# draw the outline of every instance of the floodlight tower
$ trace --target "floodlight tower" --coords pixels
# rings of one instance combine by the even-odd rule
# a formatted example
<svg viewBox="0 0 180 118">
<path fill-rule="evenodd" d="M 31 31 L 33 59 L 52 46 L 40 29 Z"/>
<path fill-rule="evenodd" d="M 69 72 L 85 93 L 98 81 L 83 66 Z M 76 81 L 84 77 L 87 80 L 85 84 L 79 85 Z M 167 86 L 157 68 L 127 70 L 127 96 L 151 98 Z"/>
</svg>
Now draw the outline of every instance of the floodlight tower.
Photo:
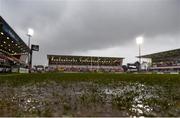
<svg viewBox="0 0 180 118">
<path fill-rule="evenodd" d="M 34 34 L 34 30 L 30 28 L 28 28 L 28 34 L 27 32 L 28 40 L 28 46 L 30 50 L 28 53 L 28 59 L 29 69 L 29 73 L 32 65 L 32 63 L 31 65 L 32 59 L 31 55 L 32 51 L 30 45 L 30 40 L 31 38 Z"/>
<path fill-rule="evenodd" d="M 141 66 L 141 46 L 143 43 L 144 38 L 141 36 L 140 36 L 136 38 L 136 42 L 139 48 L 139 58 L 140 68 Z"/>
</svg>

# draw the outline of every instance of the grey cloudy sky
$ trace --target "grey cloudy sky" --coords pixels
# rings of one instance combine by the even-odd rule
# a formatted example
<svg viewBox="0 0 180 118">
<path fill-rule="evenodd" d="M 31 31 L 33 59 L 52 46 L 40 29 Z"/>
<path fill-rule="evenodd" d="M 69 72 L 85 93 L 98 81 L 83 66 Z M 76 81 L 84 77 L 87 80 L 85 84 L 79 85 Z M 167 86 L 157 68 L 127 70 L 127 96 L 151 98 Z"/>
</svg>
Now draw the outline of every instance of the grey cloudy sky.
<svg viewBox="0 0 180 118">
<path fill-rule="evenodd" d="M 142 49 L 143 54 L 145 54 L 172 49 L 180 48 L 180 0 L 0 0 L 0 14 L 15 30 L 24 41 L 27 42 L 26 32 L 28 27 L 33 28 L 35 33 L 32 39 L 32 43 L 40 45 L 40 51 L 33 54 L 33 64 L 43 64 L 47 63 L 47 54 L 62 54 L 85 55 L 114 56 L 125 57 L 125 62 L 132 62 L 136 61 L 135 55 L 138 55 L 138 49 L 135 41 L 135 37 L 140 36 L 144 36 L 144 43 Z"/>
</svg>

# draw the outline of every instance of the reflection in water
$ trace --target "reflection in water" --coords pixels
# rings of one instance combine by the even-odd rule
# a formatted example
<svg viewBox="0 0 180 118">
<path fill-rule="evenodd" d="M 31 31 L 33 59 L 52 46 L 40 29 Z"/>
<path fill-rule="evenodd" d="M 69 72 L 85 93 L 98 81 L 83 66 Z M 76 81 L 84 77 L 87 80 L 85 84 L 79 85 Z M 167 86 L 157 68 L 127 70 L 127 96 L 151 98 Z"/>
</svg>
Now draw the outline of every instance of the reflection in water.
<svg viewBox="0 0 180 118">
<path fill-rule="evenodd" d="M 133 83 L 135 84 L 128 85 L 121 87 L 123 86 L 119 86 L 115 88 L 106 88 L 102 89 L 103 92 L 107 95 L 108 95 L 111 100 L 111 102 L 113 98 L 111 97 L 116 96 L 121 97 L 127 99 L 129 98 L 127 97 L 133 97 L 133 101 L 131 103 L 131 108 L 129 108 L 129 112 L 130 111 L 138 115 L 144 115 L 142 114 L 150 112 L 154 109 L 149 106 L 150 105 L 145 105 L 143 102 L 148 99 L 154 98 L 154 97 L 158 98 L 157 94 L 152 92 L 152 91 L 156 91 L 152 89 L 155 89 L 153 88 L 149 88 L 143 84 L 137 83 Z M 124 102 L 126 102 L 125 100 Z"/>
</svg>

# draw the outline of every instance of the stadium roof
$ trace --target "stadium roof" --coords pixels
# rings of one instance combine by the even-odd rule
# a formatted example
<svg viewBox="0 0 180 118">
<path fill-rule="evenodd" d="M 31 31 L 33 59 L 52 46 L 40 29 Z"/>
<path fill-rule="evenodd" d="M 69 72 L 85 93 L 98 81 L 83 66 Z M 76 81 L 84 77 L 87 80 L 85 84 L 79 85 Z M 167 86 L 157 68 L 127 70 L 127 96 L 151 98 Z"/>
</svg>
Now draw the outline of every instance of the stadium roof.
<svg viewBox="0 0 180 118">
<path fill-rule="evenodd" d="M 146 58 L 159 59 L 167 58 L 171 57 L 169 58 L 176 57 L 180 57 L 180 49 L 175 49 L 167 51 L 166 51 L 155 53 L 150 54 L 146 55 L 144 55 L 140 56 L 142 58 Z M 139 59 L 139 55 L 138 57 Z"/>
<path fill-rule="evenodd" d="M 48 58 L 53 56 L 60 57 L 81 57 L 92 58 L 90 57 L 99 58 L 97 57 L 102 58 L 115 58 L 118 59 L 116 58 L 121 59 L 125 59 L 121 57 L 109 57 L 95 56 L 85 56 L 71 55 L 47 55 Z"/>
<path fill-rule="evenodd" d="M 0 15 L 0 51 L 8 54 L 14 55 L 19 54 L 23 54 L 29 52 L 30 50 L 29 48 L 24 42 L 16 33 L 3 18 Z"/>
</svg>

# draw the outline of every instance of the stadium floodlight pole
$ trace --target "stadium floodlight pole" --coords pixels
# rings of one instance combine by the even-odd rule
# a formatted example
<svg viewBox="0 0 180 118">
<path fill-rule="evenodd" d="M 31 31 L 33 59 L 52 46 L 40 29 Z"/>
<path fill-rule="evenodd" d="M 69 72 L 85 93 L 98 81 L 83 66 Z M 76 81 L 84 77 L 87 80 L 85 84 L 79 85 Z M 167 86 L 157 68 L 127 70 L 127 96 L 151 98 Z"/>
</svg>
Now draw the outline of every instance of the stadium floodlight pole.
<svg viewBox="0 0 180 118">
<path fill-rule="evenodd" d="M 31 58 L 32 54 L 32 51 L 30 45 L 30 40 L 34 33 L 34 30 L 30 28 L 28 28 L 28 34 L 27 32 L 28 40 L 28 46 L 30 50 L 28 54 L 28 60 L 29 68 L 29 72 L 32 72 L 30 71 L 32 64 L 31 65 L 32 62 L 32 56 Z"/>
<path fill-rule="evenodd" d="M 139 58 L 140 68 L 138 69 L 141 69 L 141 46 L 143 42 L 143 39 L 145 39 L 141 36 L 136 38 L 136 42 L 139 47 Z"/>
<path fill-rule="evenodd" d="M 91 73 L 92 71 L 92 55 L 91 57 Z"/>
<path fill-rule="evenodd" d="M 98 73 L 99 71 L 99 67 L 100 69 L 99 64 L 99 56 L 98 59 Z"/>
</svg>

